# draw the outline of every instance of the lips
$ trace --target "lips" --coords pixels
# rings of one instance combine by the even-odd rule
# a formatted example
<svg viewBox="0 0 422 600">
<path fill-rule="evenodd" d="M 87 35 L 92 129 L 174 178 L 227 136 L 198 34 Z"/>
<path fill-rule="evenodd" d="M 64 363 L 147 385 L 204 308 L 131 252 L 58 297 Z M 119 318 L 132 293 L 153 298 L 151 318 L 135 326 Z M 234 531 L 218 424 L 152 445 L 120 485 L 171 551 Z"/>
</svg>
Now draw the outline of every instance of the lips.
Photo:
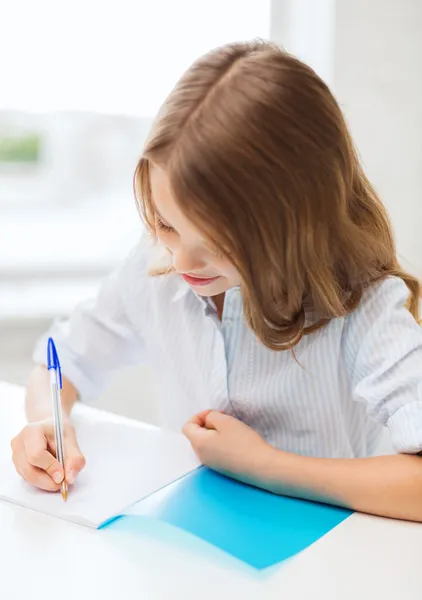
<svg viewBox="0 0 422 600">
<path fill-rule="evenodd" d="M 206 278 L 193 277 L 193 276 L 185 274 L 182 274 L 183 279 L 190 285 L 195 286 L 204 286 L 208 285 L 218 279 L 218 277 Z"/>
</svg>

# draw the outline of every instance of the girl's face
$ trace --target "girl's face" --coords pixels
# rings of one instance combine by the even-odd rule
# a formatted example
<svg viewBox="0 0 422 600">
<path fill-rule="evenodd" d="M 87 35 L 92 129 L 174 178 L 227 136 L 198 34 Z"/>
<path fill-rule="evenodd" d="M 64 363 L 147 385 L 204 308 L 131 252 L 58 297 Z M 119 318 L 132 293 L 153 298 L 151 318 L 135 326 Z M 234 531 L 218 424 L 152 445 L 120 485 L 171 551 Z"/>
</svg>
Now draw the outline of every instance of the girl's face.
<svg viewBox="0 0 422 600">
<path fill-rule="evenodd" d="M 194 290 L 198 294 L 204 296 L 215 296 L 223 293 L 230 288 L 240 284 L 240 276 L 238 272 L 228 259 L 218 252 L 182 213 L 178 207 L 172 195 L 167 177 L 163 169 L 153 166 L 150 170 L 150 182 L 153 200 L 156 213 L 156 230 L 158 239 L 172 254 L 174 268 Z"/>
</svg>

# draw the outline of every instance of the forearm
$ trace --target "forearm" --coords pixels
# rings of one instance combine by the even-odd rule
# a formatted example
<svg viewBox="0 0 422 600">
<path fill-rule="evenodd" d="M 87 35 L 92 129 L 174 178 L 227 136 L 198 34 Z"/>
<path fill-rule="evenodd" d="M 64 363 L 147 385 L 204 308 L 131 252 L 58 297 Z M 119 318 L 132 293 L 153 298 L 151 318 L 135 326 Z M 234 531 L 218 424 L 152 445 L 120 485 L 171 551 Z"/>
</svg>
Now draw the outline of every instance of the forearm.
<svg viewBox="0 0 422 600">
<path fill-rule="evenodd" d="M 43 366 L 38 366 L 32 372 L 29 378 L 26 395 L 25 407 L 26 411 L 26 415 L 29 422 L 39 421 L 51 416 L 51 400 L 50 379 L 47 368 Z M 61 394 L 62 408 L 65 415 L 70 415 L 72 408 L 78 397 L 77 391 L 71 383 L 63 376 L 63 387 Z"/>
<path fill-rule="evenodd" d="M 348 507 L 360 512 L 407 520 L 422 521 L 422 457 L 407 455 L 397 455 L 358 459 L 324 459 L 300 456 L 275 450 L 266 468 L 262 486 L 276 493 L 300 497 Z"/>
</svg>

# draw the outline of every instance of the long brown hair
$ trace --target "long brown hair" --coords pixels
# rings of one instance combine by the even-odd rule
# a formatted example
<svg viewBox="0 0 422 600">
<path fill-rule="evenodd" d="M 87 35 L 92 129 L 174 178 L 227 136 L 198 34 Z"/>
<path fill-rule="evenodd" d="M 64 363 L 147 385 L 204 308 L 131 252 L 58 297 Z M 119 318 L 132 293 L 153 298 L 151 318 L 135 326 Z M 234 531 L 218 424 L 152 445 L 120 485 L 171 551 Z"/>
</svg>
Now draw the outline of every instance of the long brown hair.
<svg viewBox="0 0 422 600">
<path fill-rule="evenodd" d="M 135 191 L 144 219 L 153 233 L 155 228 L 154 205 L 149 182 L 149 170 L 152 163 L 164 168 L 179 207 L 214 245 L 225 252 L 241 275 L 244 310 L 248 323 L 266 346 L 275 350 L 291 349 L 304 335 L 320 327 L 333 318 L 347 315 L 359 305 L 366 287 L 390 275 L 402 278 L 410 289 L 409 310 L 418 318 L 419 282 L 400 268 L 390 225 L 385 209 L 363 171 L 339 106 L 326 85 L 313 70 L 272 43 L 255 41 L 226 45 L 200 58 L 185 74 L 165 101 L 154 124 L 134 177 Z M 310 311 L 317 317 L 310 327 L 306 317 Z"/>
</svg>

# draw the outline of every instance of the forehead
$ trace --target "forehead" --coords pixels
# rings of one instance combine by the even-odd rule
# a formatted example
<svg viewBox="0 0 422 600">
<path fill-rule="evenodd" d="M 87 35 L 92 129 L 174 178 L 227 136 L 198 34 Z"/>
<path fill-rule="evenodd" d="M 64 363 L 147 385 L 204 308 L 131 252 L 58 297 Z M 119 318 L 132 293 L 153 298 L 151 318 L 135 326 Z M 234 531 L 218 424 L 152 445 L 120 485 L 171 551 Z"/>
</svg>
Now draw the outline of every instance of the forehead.
<svg viewBox="0 0 422 600">
<path fill-rule="evenodd" d="M 167 176 L 165 170 L 153 164 L 150 169 L 150 181 L 153 205 L 159 215 L 165 222 L 176 230 L 180 234 L 187 234 L 202 239 L 204 237 L 195 226 L 182 212 L 178 206 L 173 193 Z"/>
<path fill-rule="evenodd" d="M 159 203 L 166 202 L 166 199 L 172 202 L 173 200 L 173 195 L 171 190 L 169 181 L 167 176 L 165 170 L 158 166 L 151 164 L 149 172 L 150 182 L 153 198 L 154 204 L 158 206 Z"/>
</svg>

